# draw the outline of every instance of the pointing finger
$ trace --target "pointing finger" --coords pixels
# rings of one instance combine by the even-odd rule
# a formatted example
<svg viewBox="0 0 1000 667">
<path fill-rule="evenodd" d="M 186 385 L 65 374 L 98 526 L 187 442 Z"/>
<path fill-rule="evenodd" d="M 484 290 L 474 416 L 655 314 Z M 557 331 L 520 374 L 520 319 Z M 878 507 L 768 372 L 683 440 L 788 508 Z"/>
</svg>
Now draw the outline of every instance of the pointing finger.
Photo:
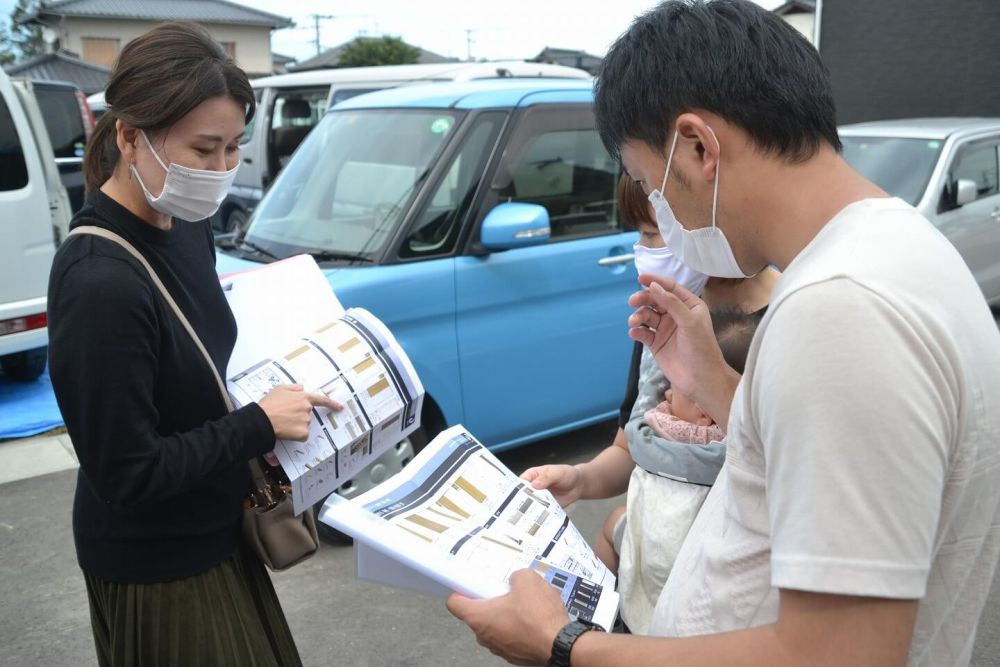
<svg viewBox="0 0 1000 667">
<path fill-rule="evenodd" d="M 339 411 L 343 409 L 343 406 L 338 402 L 323 394 L 308 393 L 306 397 L 312 406 L 323 407 L 333 411 Z"/>
</svg>

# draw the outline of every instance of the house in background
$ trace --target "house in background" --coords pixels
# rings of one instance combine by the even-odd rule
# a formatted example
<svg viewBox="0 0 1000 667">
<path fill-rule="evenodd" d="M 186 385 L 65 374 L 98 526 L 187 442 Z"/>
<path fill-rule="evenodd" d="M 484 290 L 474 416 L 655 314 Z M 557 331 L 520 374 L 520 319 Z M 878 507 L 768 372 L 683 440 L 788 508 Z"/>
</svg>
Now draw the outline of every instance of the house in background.
<svg viewBox="0 0 1000 667">
<path fill-rule="evenodd" d="M 531 62 L 554 64 L 585 70 L 593 75 L 597 75 L 601 66 L 603 58 L 580 50 L 563 49 L 559 48 L 545 47 Z"/>
<path fill-rule="evenodd" d="M 38 56 L 16 64 L 5 67 L 4 71 L 10 75 L 22 78 L 70 82 L 76 85 L 84 94 L 88 95 L 104 90 L 109 79 L 110 68 L 85 62 L 72 53 L 59 51 Z"/>
<path fill-rule="evenodd" d="M 354 39 L 327 50 L 294 66 L 288 67 L 289 71 L 302 71 L 337 67 L 345 49 L 357 42 L 361 41 L 382 38 L 359 36 Z M 458 58 L 451 58 L 417 47 L 413 47 L 419 49 L 420 53 L 415 64 L 433 64 L 453 62 L 458 62 Z"/>
<path fill-rule="evenodd" d="M 781 17 L 806 37 L 810 42 L 814 44 L 814 31 L 816 4 L 816 0 L 790 0 L 774 8 L 773 12 Z"/>
<path fill-rule="evenodd" d="M 272 74 L 283 74 L 288 72 L 290 67 L 296 62 L 296 58 L 276 53 L 272 53 Z"/>
<path fill-rule="evenodd" d="M 47 28 L 47 39 L 54 52 L 68 51 L 79 55 L 83 62 L 110 68 L 124 44 L 164 21 L 183 20 L 202 24 L 251 77 L 269 75 L 274 71 L 271 47 L 272 30 L 293 26 L 292 20 L 224 0 L 56 0 L 42 3 L 35 13 L 22 17 L 21 22 L 39 24 Z"/>
</svg>

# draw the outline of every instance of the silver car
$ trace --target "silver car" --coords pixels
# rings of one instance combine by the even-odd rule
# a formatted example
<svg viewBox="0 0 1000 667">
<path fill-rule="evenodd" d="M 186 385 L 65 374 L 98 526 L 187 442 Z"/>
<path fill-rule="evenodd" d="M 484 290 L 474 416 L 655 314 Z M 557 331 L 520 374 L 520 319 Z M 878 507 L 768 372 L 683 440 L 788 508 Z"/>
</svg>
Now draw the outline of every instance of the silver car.
<svg viewBox="0 0 1000 667">
<path fill-rule="evenodd" d="M 928 118 L 869 122 L 842 126 L 840 130 L 846 160 L 856 169 L 885 190 L 915 206 L 955 245 L 972 271 L 988 302 L 994 307 L 1000 306 L 1000 180 L 997 173 L 1000 162 L 1000 118 Z"/>
</svg>

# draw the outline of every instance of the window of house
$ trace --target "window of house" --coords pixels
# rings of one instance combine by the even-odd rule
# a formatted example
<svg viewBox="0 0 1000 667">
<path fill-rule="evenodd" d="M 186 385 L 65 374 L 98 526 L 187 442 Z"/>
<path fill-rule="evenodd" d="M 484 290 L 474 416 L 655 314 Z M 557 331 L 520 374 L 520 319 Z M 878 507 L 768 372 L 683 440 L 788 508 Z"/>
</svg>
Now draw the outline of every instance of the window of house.
<svg viewBox="0 0 1000 667">
<path fill-rule="evenodd" d="M 82 40 L 82 57 L 85 61 L 107 67 L 111 67 L 118 55 L 119 51 L 120 40 L 111 38 L 104 38 L 84 37 Z"/>
<path fill-rule="evenodd" d="M 28 174 L 22 146 L 10 111 L 4 99 L 0 96 L 0 191 L 16 190 L 25 187 L 28 182 Z"/>
</svg>

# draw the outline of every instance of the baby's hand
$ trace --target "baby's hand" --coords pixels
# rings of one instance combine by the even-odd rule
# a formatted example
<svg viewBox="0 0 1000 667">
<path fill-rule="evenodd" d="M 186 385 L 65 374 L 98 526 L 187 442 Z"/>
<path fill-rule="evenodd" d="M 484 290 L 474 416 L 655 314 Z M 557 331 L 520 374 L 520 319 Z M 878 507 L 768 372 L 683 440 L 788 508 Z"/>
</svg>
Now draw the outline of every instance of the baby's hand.
<svg viewBox="0 0 1000 667">
<path fill-rule="evenodd" d="M 561 464 L 559 465 L 547 465 L 530 468 L 521 475 L 521 479 L 531 483 L 534 489 L 548 489 L 562 506 L 566 507 L 580 498 L 583 488 L 584 477 L 578 467 Z"/>
</svg>

